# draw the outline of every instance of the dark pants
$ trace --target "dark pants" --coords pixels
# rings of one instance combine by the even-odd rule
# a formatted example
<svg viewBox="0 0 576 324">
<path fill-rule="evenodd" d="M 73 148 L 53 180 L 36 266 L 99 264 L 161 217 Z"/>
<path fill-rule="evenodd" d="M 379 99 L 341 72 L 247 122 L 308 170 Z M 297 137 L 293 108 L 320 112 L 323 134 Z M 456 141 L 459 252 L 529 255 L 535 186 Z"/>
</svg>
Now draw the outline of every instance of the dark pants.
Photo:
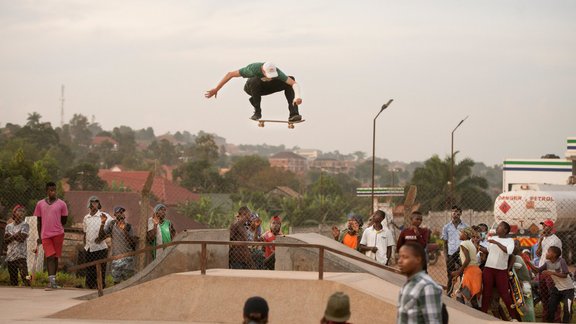
<svg viewBox="0 0 576 324">
<path fill-rule="evenodd" d="M 12 261 L 8 261 L 6 262 L 8 269 L 10 280 L 10 285 L 14 286 L 18 286 L 18 273 L 19 271 L 22 282 L 26 285 L 30 285 L 29 281 L 26 277 L 28 276 L 27 263 L 26 258 L 22 258 Z"/>
<path fill-rule="evenodd" d="M 501 270 L 485 267 L 482 274 L 483 289 L 482 298 L 482 305 L 481 310 L 486 313 L 487 313 L 492 301 L 493 287 L 497 289 L 498 293 L 506 306 L 511 317 L 520 321 L 521 319 L 518 313 L 513 305 L 513 301 L 509 289 L 508 273 L 507 269 Z"/>
<path fill-rule="evenodd" d="M 550 300 L 553 287 L 554 289 L 554 284 L 553 280 L 550 275 L 540 273 L 538 276 L 539 281 L 538 282 L 538 286 L 539 290 L 540 300 L 542 304 L 542 319 L 545 320 L 550 316 L 550 313 L 552 313 L 554 317 L 554 322 L 560 322 L 561 313 L 559 308 L 557 307 L 553 309 L 550 308 Z"/>
<path fill-rule="evenodd" d="M 447 279 L 448 277 L 447 286 L 447 293 L 450 294 L 452 289 L 452 278 L 451 273 L 456 270 L 460 268 L 461 264 L 461 262 L 459 256 L 459 252 L 447 256 L 446 260 L 447 268 Z"/>
<path fill-rule="evenodd" d="M 253 107 L 254 107 L 255 113 L 261 114 L 261 97 L 267 95 L 278 92 L 284 91 L 285 96 L 288 103 L 288 107 L 290 112 L 290 116 L 299 115 L 298 106 L 293 104 L 295 96 L 293 88 L 285 82 L 277 79 L 274 79 L 270 81 L 262 81 L 260 78 L 254 77 L 248 79 L 243 90 L 251 96 L 249 100 Z"/>
<path fill-rule="evenodd" d="M 97 289 L 97 271 L 96 266 L 91 266 L 86 269 L 86 278 L 85 283 L 88 289 Z M 86 254 L 86 262 L 91 262 L 99 260 L 104 259 L 108 256 L 108 249 L 96 251 L 93 252 L 89 251 Z M 103 288 L 105 287 L 106 267 L 106 263 L 103 263 L 99 266 L 101 267 Z"/>
<path fill-rule="evenodd" d="M 556 287 L 552 287 L 550 290 L 549 306 L 546 320 L 551 323 L 555 322 L 554 319 L 555 315 L 553 311 L 558 307 L 561 301 L 563 302 L 563 310 L 562 323 L 569 323 L 571 319 L 572 315 L 572 302 L 574 298 L 574 289 L 571 289 L 559 291 Z"/>
</svg>

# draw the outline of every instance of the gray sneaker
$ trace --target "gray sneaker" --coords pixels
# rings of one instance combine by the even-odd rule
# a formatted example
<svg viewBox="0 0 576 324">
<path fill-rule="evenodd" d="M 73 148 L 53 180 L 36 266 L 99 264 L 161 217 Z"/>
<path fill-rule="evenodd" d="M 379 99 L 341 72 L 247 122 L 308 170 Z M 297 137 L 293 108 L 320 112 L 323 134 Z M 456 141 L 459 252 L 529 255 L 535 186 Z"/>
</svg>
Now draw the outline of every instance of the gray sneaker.
<svg viewBox="0 0 576 324">
<path fill-rule="evenodd" d="M 45 291 L 50 291 L 60 289 L 61 287 L 56 284 L 51 284 L 49 283 L 47 287 L 46 286 Z"/>
<path fill-rule="evenodd" d="M 302 120 L 302 116 L 298 114 L 294 115 L 291 115 L 288 120 L 289 121 L 298 121 Z"/>
</svg>

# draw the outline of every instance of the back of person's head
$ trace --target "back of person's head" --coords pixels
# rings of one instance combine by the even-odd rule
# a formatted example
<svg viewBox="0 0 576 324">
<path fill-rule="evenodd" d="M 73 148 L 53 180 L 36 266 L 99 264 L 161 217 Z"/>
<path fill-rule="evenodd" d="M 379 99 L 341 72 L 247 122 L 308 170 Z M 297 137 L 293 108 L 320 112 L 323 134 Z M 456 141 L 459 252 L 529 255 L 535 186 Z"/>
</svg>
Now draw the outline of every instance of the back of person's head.
<svg viewBox="0 0 576 324">
<path fill-rule="evenodd" d="M 267 302 L 264 298 L 258 296 L 254 296 L 247 299 L 244 305 L 243 314 L 244 321 L 242 322 L 245 324 L 264 324 L 268 323 L 268 316 L 269 308 Z"/>
<path fill-rule="evenodd" d="M 329 297 L 325 311 L 324 316 L 321 322 L 324 323 L 346 323 L 351 316 L 350 307 L 350 303 L 349 296 L 342 292 L 336 292 Z"/>
<path fill-rule="evenodd" d="M 247 206 L 243 206 L 239 208 L 238 213 L 239 214 L 246 213 L 250 214 L 251 213 L 250 209 Z"/>
</svg>

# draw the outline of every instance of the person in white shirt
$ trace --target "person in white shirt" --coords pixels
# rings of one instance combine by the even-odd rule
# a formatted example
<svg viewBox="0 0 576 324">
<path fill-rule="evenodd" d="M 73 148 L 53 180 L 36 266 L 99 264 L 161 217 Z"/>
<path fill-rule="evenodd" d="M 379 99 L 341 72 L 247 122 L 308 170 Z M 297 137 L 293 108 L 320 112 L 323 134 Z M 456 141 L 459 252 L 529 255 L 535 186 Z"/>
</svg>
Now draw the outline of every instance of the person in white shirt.
<svg viewBox="0 0 576 324">
<path fill-rule="evenodd" d="M 98 239 L 100 227 L 103 226 L 112 219 L 108 214 L 101 211 L 102 207 L 100 203 L 99 198 L 95 196 L 91 196 L 88 201 L 88 205 L 89 213 L 83 218 L 83 230 L 85 233 L 85 244 L 84 248 L 86 252 L 86 262 L 91 262 L 106 258 L 108 255 L 108 247 L 106 242 Z M 97 277 L 96 266 L 91 266 L 86 269 L 86 276 L 85 283 L 87 288 L 92 289 L 97 289 Z M 106 267 L 106 263 L 102 263 L 101 266 L 103 287 L 105 287 Z"/>
<path fill-rule="evenodd" d="M 395 244 L 395 241 L 391 231 L 382 225 L 385 218 L 385 214 L 382 210 L 377 210 L 372 217 L 374 224 L 366 229 L 364 231 L 360 242 L 359 251 L 364 253 L 369 257 L 379 263 L 385 265 L 389 265 L 389 261 L 392 253 L 392 248 Z"/>
<path fill-rule="evenodd" d="M 501 222 L 498 226 L 496 230 L 497 237 L 493 237 L 488 240 L 489 245 L 488 248 L 478 246 L 483 253 L 487 253 L 486 263 L 482 274 L 483 290 L 481 311 L 487 313 L 492 300 L 493 289 L 496 288 L 499 294 L 507 308 L 511 317 L 521 321 L 521 318 L 515 307 L 513 307 L 513 302 L 510 294 L 508 290 L 508 264 L 509 256 L 514 252 L 514 239 L 506 237 L 510 230 L 510 225 L 506 222 Z"/>
<path fill-rule="evenodd" d="M 540 258 L 538 263 L 538 267 L 544 266 L 548 260 L 547 257 L 547 252 L 550 247 L 554 246 L 560 249 L 562 253 L 562 242 L 554 233 L 554 222 L 550 219 L 548 219 L 540 223 L 542 226 L 542 232 L 538 242 L 538 246 L 535 254 Z M 541 273 L 538 275 L 539 287 L 539 293 L 542 304 L 542 318 L 546 318 L 548 317 L 550 300 L 551 294 L 554 284 L 552 277 L 546 273 Z M 557 310 L 558 316 L 559 318 L 559 312 Z"/>
</svg>

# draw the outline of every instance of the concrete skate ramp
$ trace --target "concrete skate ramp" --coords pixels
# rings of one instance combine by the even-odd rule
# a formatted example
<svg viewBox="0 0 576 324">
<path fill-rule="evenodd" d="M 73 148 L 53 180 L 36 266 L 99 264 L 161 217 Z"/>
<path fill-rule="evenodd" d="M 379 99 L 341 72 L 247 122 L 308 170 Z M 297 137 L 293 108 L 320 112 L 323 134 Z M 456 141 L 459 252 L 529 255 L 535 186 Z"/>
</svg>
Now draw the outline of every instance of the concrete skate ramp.
<svg viewBox="0 0 576 324">
<path fill-rule="evenodd" d="M 352 314 L 351 323 L 395 323 L 395 309 L 394 300 L 374 294 L 369 291 L 357 289 L 346 284 L 346 280 L 374 288 L 374 278 L 364 274 L 330 274 L 326 280 L 318 281 L 315 274 L 303 272 L 266 272 L 234 270 L 209 270 L 205 277 L 194 272 L 169 275 L 80 304 L 55 314 L 49 317 L 63 319 L 100 320 L 116 321 L 120 320 L 175 321 L 183 321 L 197 323 L 239 323 L 242 318 L 243 304 L 247 298 L 258 295 L 263 297 L 269 302 L 271 323 L 318 323 L 323 314 L 329 296 L 336 291 L 343 291 L 351 296 Z M 389 291 L 388 284 L 376 279 L 378 288 L 384 291 Z"/>
<path fill-rule="evenodd" d="M 350 295 L 352 316 L 349 322 L 356 323 L 396 323 L 396 306 L 399 287 L 369 274 L 361 273 L 325 273 L 325 280 L 317 280 L 317 274 L 309 272 L 265 271 L 215 269 L 207 271 L 207 275 L 201 276 L 198 271 L 169 275 L 95 299 L 71 307 L 50 316 L 49 318 L 82 321 L 91 320 L 121 321 L 170 321 L 194 323 L 241 323 L 243 305 L 246 299 L 252 296 L 262 296 L 267 300 L 270 308 L 270 323 L 318 323 L 323 314 L 329 296 L 336 291 L 342 291 Z M 447 302 L 451 323 L 495 323 L 494 318 L 449 300 Z M 466 311 L 458 309 L 461 305 Z"/>
<path fill-rule="evenodd" d="M 158 253 L 158 257 L 149 264 L 143 269 L 127 280 L 119 284 L 104 290 L 104 294 L 108 294 L 170 274 L 191 271 L 200 270 L 201 245 L 197 244 L 183 244 L 169 247 L 162 252 Z M 229 241 L 229 231 L 226 229 L 201 229 L 199 230 L 186 230 L 175 236 L 174 241 L 209 240 L 218 241 Z M 228 246 L 222 245 L 207 245 L 207 268 L 228 268 Z M 98 297 L 97 293 L 93 293 L 82 297 L 79 299 L 92 299 Z"/>
</svg>

